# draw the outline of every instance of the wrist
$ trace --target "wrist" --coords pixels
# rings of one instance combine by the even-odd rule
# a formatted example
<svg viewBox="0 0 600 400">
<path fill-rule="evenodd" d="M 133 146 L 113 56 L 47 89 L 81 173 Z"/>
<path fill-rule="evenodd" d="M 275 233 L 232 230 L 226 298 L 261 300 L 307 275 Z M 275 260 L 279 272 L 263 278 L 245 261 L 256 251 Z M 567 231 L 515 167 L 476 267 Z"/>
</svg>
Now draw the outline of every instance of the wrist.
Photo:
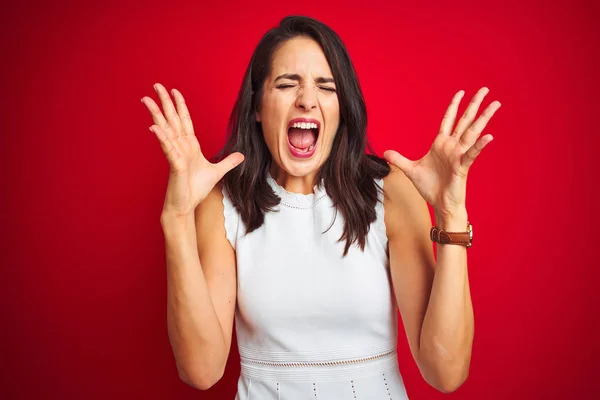
<svg viewBox="0 0 600 400">
<path fill-rule="evenodd" d="M 461 232 L 465 231 L 468 223 L 468 214 L 465 207 L 451 212 L 445 212 L 435 211 L 435 226 L 440 229 L 449 232 Z"/>
<path fill-rule="evenodd" d="M 196 211 L 192 210 L 191 212 L 186 212 L 176 211 L 171 209 L 167 209 L 166 207 L 162 209 L 160 218 L 162 222 L 164 220 L 170 221 L 173 220 L 184 220 L 194 216 Z"/>
<path fill-rule="evenodd" d="M 167 211 L 163 211 L 160 217 L 160 221 L 163 231 L 175 231 L 184 230 L 190 226 L 195 226 L 195 217 L 194 213 L 188 214 L 180 214 L 172 212 Z"/>
</svg>

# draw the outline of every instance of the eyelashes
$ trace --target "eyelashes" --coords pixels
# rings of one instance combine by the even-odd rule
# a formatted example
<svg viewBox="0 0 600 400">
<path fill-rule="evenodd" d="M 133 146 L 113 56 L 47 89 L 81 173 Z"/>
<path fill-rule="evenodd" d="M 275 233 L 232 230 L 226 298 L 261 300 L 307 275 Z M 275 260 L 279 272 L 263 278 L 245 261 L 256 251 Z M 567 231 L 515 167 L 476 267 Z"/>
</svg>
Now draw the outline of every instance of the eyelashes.
<svg viewBox="0 0 600 400">
<path fill-rule="evenodd" d="M 336 90 L 335 88 L 320 86 L 319 88 L 326 91 L 333 93 L 337 91 Z M 291 88 L 295 85 L 285 84 L 283 85 L 276 86 L 276 88 L 281 89 Z"/>
</svg>

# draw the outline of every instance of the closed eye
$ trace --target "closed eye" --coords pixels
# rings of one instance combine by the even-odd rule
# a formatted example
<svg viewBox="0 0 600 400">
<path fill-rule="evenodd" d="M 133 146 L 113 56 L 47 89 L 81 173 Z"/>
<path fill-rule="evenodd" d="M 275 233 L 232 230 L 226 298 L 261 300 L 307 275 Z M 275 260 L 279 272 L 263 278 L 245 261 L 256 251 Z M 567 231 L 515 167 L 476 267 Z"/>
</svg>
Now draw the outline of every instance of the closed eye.
<svg viewBox="0 0 600 400">
<path fill-rule="evenodd" d="M 285 84 L 281 85 L 275 87 L 279 89 L 284 89 L 294 87 L 295 85 L 288 84 Z M 325 90 L 331 92 L 336 92 L 336 90 L 335 88 L 327 87 L 319 87 L 320 89 Z"/>
</svg>

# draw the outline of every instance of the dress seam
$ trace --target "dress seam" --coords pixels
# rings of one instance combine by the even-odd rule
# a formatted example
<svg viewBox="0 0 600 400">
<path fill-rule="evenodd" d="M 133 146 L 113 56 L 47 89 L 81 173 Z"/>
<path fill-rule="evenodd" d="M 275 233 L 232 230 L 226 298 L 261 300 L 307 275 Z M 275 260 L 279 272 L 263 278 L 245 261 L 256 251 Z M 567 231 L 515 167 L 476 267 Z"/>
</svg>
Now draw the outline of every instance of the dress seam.
<svg viewBox="0 0 600 400">
<path fill-rule="evenodd" d="M 248 393 L 247 400 L 250 400 L 251 386 L 252 382 L 252 378 L 250 377 L 248 377 Z"/>
</svg>

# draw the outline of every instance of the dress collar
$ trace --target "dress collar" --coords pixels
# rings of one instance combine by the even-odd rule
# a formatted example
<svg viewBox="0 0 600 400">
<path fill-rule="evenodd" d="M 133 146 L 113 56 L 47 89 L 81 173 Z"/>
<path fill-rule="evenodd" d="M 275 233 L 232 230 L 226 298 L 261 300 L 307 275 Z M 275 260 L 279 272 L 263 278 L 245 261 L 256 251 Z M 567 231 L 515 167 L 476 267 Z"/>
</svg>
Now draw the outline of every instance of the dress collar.
<svg viewBox="0 0 600 400">
<path fill-rule="evenodd" d="M 276 195 L 281 199 L 281 203 L 292 208 L 314 208 L 327 194 L 322 181 L 313 187 L 313 193 L 307 194 L 289 192 L 277 183 L 275 179 L 271 176 L 270 172 L 267 172 L 267 181 Z"/>
</svg>

